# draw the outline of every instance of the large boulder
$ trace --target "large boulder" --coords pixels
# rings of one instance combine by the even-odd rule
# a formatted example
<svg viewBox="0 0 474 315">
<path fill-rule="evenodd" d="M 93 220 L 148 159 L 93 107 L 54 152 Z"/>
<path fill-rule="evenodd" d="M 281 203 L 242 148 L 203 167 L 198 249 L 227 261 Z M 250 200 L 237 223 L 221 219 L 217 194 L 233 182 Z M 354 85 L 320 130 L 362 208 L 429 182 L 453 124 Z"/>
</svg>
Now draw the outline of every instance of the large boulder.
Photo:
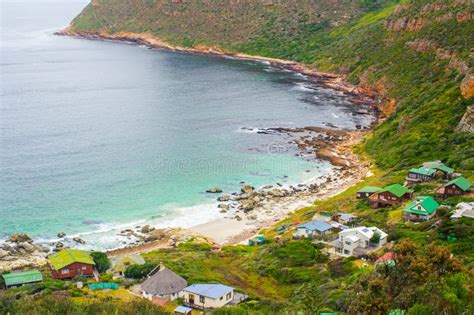
<svg viewBox="0 0 474 315">
<path fill-rule="evenodd" d="M 221 202 L 225 202 L 230 200 L 230 195 L 223 195 L 217 198 L 217 200 Z"/>
<path fill-rule="evenodd" d="M 141 233 L 147 234 L 155 230 L 155 228 L 151 227 L 149 226 L 151 225 L 146 225 L 141 228 Z"/>
<path fill-rule="evenodd" d="M 14 233 L 9 239 L 9 241 L 17 243 L 24 242 L 32 242 L 32 240 L 27 234 L 21 233 Z"/>
<path fill-rule="evenodd" d="M 18 243 L 17 247 L 20 248 L 24 249 L 26 252 L 31 253 L 35 251 L 36 250 L 35 246 L 34 246 L 31 244 L 27 242 L 20 242 L 22 243 Z"/>
<path fill-rule="evenodd" d="M 255 190 L 255 188 L 249 185 L 246 185 L 242 187 L 241 190 L 242 193 L 250 194 L 251 193 Z"/>
<path fill-rule="evenodd" d="M 81 244 L 85 244 L 86 242 L 82 239 L 78 237 L 74 237 L 73 240 L 74 241 Z"/>
<path fill-rule="evenodd" d="M 206 190 L 207 193 L 222 193 L 222 189 L 218 187 L 216 187 Z"/>
</svg>

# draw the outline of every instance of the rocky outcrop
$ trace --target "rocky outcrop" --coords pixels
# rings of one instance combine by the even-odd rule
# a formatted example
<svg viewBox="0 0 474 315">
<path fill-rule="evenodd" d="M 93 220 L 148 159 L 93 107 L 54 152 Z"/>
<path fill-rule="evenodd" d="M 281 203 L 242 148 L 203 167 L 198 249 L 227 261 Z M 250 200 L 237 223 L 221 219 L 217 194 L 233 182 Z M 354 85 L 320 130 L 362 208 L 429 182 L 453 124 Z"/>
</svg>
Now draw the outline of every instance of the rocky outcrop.
<svg viewBox="0 0 474 315">
<path fill-rule="evenodd" d="M 3 271 L 8 271 L 22 268 L 27 266 L 36 267 L 40 267 L 47 263 L 46 256 L 49 251 L 49 249 L 37 244 L 33 243 L 32 239 L 28 235 L 20 233 L 15 233 L 6 241 L 0 244 L 0 273 Z"/>
<path fill-rule="evenodd" d="M 466 111 L 460 122 L 457 127 L 457 131 L 460 131 L 474 133 L 474 105 L 470 105 L 472 106 L 467 107 Z"/>
</svg>

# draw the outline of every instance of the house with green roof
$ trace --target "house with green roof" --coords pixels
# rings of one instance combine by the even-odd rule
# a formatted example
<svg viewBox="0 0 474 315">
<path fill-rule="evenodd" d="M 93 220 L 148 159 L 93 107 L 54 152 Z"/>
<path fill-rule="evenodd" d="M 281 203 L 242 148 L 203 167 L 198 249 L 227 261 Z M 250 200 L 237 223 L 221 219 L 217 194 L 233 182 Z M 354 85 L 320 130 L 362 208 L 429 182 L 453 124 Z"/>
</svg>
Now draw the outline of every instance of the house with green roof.
<svg viewBox="0 0 474 315">
<path fill-rule="evenodd" d="M 435 214 L 440 205 L 430 196 L 418 196 L 415 201 L 412 202 L 403 209 L 403 218 L 413 222 L 427 221 L 429 219 Z"/>
<path fill-rule="evenodd" d="M 413 185 L 422 182 L 427 182 L 432 180 L 435 179 L 436 175 L 436 170 L 432 168 L 429 168 L 421 167 L 419 168 L 413 168 L 409 170 L 408 175 L 406 179 L 409 185 Z"/>
<path fill-rule="evenodd" d="M 389 206 L 395 204 L 400 203 L 405 200 L 412 198 L 413 190 L 407 188 L 397 183 L 398 184 L 394 184 L 386 186 L 380 191 L 373 194 L 369 197 L 369 202 L 373 208 L 377 208 Z"/>
<path fill-rule="evenodd" d="M 441 187 L 436 191 L 438 195 L 439 195 L 443 198 L 445 198 L 464 195 L 470 192 L 473 185 L 472 184 L 469 180 L 462 176 L 457 178 L 450 181 L 442 187 Z"/>
<path fill-rule="evenodd" d="M 439 161 L 434 161 L 436 162 L 430 162 L 424 163 L 423 167 L 428 168 L 434 169 L 436 173 L 435 174 L 443 177 L 447 179 L 451 179 L 453 174 L 454 174 L 454 169 L 445 165 L 445 164 Z"/>
<path fill-rule="evenodd" d="M 356 198 L 358 199 L 362 199 L 370 197 L 370 195 L 382 190 L 382 188 L 374 186 L 364 186 L 356 192 Z"/>
<path fill-rule="evenodd" d="M 37 283 L 43 281 L 43 277 L 40 271 L 36 270 L 30 270 L 28 271 L 18 272 L 4 273 L 2 274 L 3 280 L 4 278 L 6 288 L 13 288 L 21 286 L 27 284 Z"/>
<path fill-rule="evenodd" d="M 64 249 L 56 253 L 51 254 L 48 258 L 50 269 L 51 269 L 53 278 L 60 279 L 68 279 L 73 278 L 79 276 L 93 276 L 95 271 L 95 263 L 91 256 L 90 256 L 88 252 L 81 250 L 68 249 Z"/>
</svg>

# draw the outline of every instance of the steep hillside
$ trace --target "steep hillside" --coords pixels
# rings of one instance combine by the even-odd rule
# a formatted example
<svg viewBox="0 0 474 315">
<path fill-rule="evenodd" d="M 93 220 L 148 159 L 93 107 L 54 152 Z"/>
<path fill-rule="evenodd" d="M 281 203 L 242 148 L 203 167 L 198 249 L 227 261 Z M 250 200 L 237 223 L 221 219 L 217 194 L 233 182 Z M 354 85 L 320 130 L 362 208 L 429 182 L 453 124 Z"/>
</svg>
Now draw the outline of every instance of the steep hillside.
<svg viewBox="0 0 474 315">
<path fill-rule="evenodd" d="M 113 33 L 122 31 L 140 33 L 146 32 L 169 43 L 186 47 L 204 45 L 231 51 L 298 61 L 320 70 L 346 74 L 349 80 L 365 88 L 367 92 L 378 96 L 381 110 L 388 119 L 375 130 L 374 136 L 366 143 L 366 149 L 381 168 L 402 167 L 415 164 L 427 159 L 440 158 L 452 165 L 468 169 L 474 169 L 474 136 L 463 128 L 456 128 L 472 99 L 472 75 L 474 36 L 472 5 L 469 0 L 369 1 L 293 0 L 287 1 L 265 0 L 252 1 L 120 0 L 94 0 L 72 23 L 71 30 L 90 33 L 102 31 Z"/>
</svg>

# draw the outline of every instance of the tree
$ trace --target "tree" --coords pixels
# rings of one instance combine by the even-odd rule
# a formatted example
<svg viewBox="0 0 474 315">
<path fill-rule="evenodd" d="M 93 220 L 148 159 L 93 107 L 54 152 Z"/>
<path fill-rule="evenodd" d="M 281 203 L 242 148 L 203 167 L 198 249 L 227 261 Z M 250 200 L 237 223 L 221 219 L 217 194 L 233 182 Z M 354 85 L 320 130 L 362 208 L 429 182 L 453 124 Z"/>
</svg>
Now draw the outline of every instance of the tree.
<svg viewBox="0 0 474 315">
<path fill-rule="evenodd" d="M 102 252 L 92 252 L 91 255 L 96 265 L 96 267 L 99 273 L 103 273 L 107 271 L 109 269 L 111 265 L 109 260 L 106 254 Z"/>
<path fill-rule="evenodd" d="M 376 232 L 372 235 L 372 236 L 369 241 L 370 241 L 370 243 L 374 244 L 378 244 L 380 241 L 381 236 L 380 233 Z"/>
</svg>

